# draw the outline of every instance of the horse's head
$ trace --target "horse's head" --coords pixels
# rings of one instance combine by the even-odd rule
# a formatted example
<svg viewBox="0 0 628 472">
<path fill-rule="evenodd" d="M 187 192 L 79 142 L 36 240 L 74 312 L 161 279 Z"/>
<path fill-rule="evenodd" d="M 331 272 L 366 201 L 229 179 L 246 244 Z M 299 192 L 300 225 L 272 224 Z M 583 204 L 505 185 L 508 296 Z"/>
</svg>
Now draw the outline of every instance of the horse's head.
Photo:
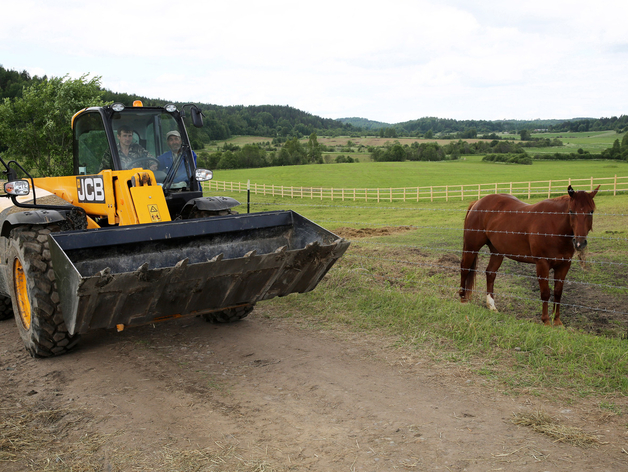
<svg viewBox="0 0 628 472">
<path fill-rule="evenodd" d="M 598 191 L 600 186 L 591 192 L 579 191 L 575 191 L 569 184 L 568 191 L 569 196 L 568 203 L 568 209 L 570 225 L 573 232 L 573 244 L 575 249 L 580 252 L 584 250 L 587 245 L 587 235 L 592 228 L 593 214 L 595 207 L 594 198 Z"/>
</svg>

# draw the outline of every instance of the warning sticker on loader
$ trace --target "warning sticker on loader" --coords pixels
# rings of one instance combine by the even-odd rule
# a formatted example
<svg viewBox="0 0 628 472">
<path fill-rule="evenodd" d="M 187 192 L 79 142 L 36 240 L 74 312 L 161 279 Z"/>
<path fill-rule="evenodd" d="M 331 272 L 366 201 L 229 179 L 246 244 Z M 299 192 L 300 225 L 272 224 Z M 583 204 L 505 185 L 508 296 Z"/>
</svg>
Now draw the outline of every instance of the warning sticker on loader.
<svg viewBox="0 0 628 472">
<path fill-rule="evenodd" d="M 151 204 L 152 205 L 148 205 L 148 208 L 150 216 L 152 222 L 157 222 L 162 221 L 161 218 L 158 207 L 157 205 Z"/>
</svg>

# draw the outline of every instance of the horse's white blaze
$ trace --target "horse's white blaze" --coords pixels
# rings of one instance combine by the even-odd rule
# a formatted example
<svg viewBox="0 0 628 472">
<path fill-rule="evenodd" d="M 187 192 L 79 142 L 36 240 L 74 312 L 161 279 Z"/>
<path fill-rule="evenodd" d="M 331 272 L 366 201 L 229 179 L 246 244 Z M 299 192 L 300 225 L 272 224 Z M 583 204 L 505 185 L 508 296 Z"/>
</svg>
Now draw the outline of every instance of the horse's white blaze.
<svg viewBox="0 0 628 472">
<path fill-rule="evenodd" d="M 492 295 L 488 294 L 487 295 L 486 301 L 489 309 L 489 310 L 497 312 L 498 311 L 497 309 L 493 298 Z"/>
</svg>

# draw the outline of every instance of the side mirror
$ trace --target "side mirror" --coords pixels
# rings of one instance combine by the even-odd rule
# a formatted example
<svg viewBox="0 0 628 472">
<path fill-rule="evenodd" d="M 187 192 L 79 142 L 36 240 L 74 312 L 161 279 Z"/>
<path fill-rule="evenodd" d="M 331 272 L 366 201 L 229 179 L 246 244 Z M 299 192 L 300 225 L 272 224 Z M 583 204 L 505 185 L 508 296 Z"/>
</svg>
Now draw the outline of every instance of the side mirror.
<svg viewBox="0 0 628 472">
<path fill-rule="evenodd" d="M 203 115 L 200 109 L 195 106 L 191 106 L 192 121 L 194 126 L 198 128 L 204 127 L 203 126 L 203 118 L 202 120 Z"/>
</svg>

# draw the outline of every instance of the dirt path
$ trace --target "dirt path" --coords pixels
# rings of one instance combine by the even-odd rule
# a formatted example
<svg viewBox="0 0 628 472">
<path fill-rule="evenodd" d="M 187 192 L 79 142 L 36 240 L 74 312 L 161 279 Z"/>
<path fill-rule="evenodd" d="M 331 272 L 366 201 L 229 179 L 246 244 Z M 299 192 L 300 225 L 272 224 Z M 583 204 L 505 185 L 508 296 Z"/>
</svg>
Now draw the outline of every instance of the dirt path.
<svg viewBox="0 0 628 472">
<path fill-rule="evenodd" d="M 211 325 L 197 317 L 119 332 L 101 331 L 84 336 L 79 349 L 69 355 L 47 360 L 32 360 L 23 349 L 13 321 L 0 322 L 0 394 L 4 398 L 0 415 L 15 414 L 16 408 L 40 410 L 62 409 L 68 416 L 49 447 L 51 452 L 94 436 L 100 438 L 91 458 L 92 468 L 72 470 L 127 470 L 388 471 L 392 470 L 459 471 L 628 471 L 628 433 L 625 416 L 603 417 L 584 400 L 563 407 L 534 398 L 503 396 L 477 377 L 455 368 L 434 369 L 427 360 L 394 350 L 385 339 L 368 338 L 345 333 L 320 332 L 285 320 L 266 318 L 263 306 L 242 322 L 225 326 Z M 604 445 L 586 448 L 563 444 L 510 422 L 513 412 L 532 411 L 540 407 L 552 412 L 565 423 L 597 434 Z M 25 470 L 28 462 L 17 454 L 15 462 L 0 462 L 0 471 Z M 54 458 L 48 470 L 62 470 L 63 457 L 54 459 L 56 453 L 48 452 Z M 200 459 L 201 469 L 181 464 Z M 71 422 L 69 412 L 80 412 Z M 46 456 L 45 448 L 37 453 Z"/>
</svg>

